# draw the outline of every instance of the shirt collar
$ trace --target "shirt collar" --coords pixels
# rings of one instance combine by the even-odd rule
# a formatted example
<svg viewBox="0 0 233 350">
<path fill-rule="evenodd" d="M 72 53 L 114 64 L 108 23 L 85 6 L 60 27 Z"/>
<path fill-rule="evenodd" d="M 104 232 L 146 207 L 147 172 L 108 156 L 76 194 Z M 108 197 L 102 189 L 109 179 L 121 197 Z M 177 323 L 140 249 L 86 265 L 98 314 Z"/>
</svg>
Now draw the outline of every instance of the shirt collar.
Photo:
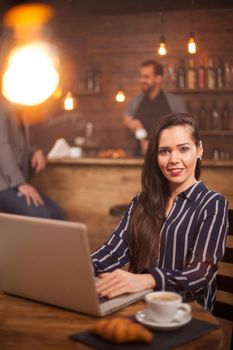
<svg viewBox="0 0 233 350">
<path fill-rule="evenodd" d="M 184 191 L 179 194 L 178 197 L 186 198 L 187 199 L 191 201 L 195 199 L 198 191 L 199 193 L 202 188 L 203 190 L 204 185 L 200 179 L 199 181 L 198 181 L 190 187 Z"/>
</svg>

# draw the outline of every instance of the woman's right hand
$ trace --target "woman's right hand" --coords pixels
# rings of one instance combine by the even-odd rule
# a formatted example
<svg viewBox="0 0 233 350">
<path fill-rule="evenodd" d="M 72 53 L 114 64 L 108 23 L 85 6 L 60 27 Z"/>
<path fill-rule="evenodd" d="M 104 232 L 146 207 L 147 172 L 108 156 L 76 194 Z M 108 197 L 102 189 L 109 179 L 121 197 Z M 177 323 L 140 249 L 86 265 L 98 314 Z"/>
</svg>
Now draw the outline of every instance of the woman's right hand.
<svg viewBox="0 0 233 350">
<path fill-rule="evenodd" d="M 156 285 L 155 280 L 151 274 L 136 274 L 126 271 L 118 269 L 116 271 L 103 273 L 99 275 L 99 279 L 96 285 L 97 292 L 100 297 L 106 297 L 111 298 L 116 297 L 123 294 L 140 292 L 146 289 L 154 289 Z"/>
</svg>

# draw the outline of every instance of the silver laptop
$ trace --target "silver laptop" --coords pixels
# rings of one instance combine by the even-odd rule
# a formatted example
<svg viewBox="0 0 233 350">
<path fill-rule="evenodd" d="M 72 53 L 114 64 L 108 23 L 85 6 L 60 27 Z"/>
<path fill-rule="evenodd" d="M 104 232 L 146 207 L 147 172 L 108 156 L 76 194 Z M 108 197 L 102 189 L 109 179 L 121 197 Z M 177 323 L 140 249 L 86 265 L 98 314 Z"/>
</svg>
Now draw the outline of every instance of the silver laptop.
<svg viewBox="0 0 233 350">
<path fill-rule="evenodd" d="M 100 300 L 96 292 L 95 284 L 96 282 L 93 272 L 88 241 L 87 229 L 84 224 L 61 221 L 34 218 L 0 213 L 0 289 L 7 293 L 41 302 L 96 316 L 104 316 L 113 312 L 118 309 L 137 301 L 141 299 L 152 290 L 148 290 L 138 293 L 132 294 L 128 294 L 109 300 Z"/>
</svg>

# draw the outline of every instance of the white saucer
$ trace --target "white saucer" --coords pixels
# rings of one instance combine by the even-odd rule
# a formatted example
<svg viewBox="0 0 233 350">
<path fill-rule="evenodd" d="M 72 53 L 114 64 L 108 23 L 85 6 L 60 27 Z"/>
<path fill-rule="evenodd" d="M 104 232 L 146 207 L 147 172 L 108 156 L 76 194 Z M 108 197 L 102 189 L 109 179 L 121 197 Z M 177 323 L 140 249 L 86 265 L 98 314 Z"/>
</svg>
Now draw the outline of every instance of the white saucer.
<svg viewBox="0 0 233 350">
<path fill-rule="evenodd" d="M 174 315 L 174 320 L 168 323 L 158 323 L 151 319 L 150 313 L 149 309 L 143 309 L 145 310 L 138 311 L 135 316 L 137 321 L 150 328 L 156 330 L 168 331 L 177 329 L 182 327 L 190 321 L 192 317 L 190 313 L 186 311 L 182 310 L 178 310 L 175 316 Z"/>
</svg>

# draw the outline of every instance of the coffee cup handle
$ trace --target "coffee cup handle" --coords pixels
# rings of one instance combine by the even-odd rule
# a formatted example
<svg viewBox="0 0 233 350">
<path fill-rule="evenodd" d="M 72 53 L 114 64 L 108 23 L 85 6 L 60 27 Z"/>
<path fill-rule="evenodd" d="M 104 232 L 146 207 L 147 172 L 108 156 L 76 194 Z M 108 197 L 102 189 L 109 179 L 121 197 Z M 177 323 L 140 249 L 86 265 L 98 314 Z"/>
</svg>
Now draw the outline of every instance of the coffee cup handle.
<svg viewBox="0 0 233 350">
<path fill-rule="evenodd" d="M 191 306 L 187 303 L 182 303 L 178 308 L 178 310 L 182 310 L 188 312 L 186 313 L 191 313 Z"/>
</svg>

